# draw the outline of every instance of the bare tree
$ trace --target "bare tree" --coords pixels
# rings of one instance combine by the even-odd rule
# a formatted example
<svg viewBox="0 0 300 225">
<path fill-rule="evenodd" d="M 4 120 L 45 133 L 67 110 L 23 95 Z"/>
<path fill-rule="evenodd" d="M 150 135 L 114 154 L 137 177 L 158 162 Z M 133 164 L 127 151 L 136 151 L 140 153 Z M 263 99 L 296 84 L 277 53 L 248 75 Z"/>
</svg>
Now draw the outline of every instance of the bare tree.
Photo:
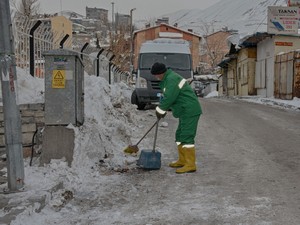
<svg viewBox="0 0 300 225">
<path fill-rule="evenodd" d="M 209 23 L 203 22 L 200 26 L 201 32 L 203 36 L 202 41 L 200 58 L 201 62 L 200 61 L 201 67 L 200 65 L 202 71 L 201 72 L 207 73 L 211 73 L 217 65 L 224 57 L 227 53 L 228 53 L 229 49 L 227 45 L 227 38 L 232 32 L 227 30 L 226 28 L 215 31 L 215 27 L 214 23 L 217 21 L 213 21 Z"/>
<path fill-rule="evenodd" d="M 31 18 L 38 14 L 39 14 L 40 10 L 40 5 L 39 0 L 11 0 L 12 2 L 12 6 L 16 9 L 17 13 L 18 13 L 28 18 Z"/>
<path fill-rule="evenodd" d="M 113 52 L 116 57 L 114 60 L 115 64 L 121 68 L 124 72 L 125 70 L 129 71 L 129 63 L 125 63 L 130 61 L 130 37 L 129 39 L 127 34 L 126 36 L 126 30 L 120 29 L 119 29 L 117 34 L 115 36 L 115 40 L 114 45 Z"/>
</svg>

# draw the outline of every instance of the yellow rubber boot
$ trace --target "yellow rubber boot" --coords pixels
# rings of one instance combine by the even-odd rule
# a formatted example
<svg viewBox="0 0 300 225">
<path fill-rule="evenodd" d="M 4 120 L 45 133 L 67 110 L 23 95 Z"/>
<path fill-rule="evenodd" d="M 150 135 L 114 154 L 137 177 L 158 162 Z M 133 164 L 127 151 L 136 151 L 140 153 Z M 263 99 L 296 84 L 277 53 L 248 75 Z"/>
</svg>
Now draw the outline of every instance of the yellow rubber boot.
<svg viewBox="0 0 300 225">
<path fill-rule="evenodd" d="M 183 148 L 184 157 L 186 161 L 185 165 L 183 167 L 176 170 L 176 173 L 180 174 L 184 173 L 188 173 L 195 172 L 196 170 L 196 165 L 195 160 L 196 162 L 195 155 L 195 147 L 183 147 L 182 150 Z"/>
<path fill-rule="evenodd" d="M 173 162 L 169 164 L 170 167 L 175 168 L 183 167 L 185 164 L 185 160 L 183 151 L 181 143 L 179 146 L 178 144 L 178 154 L 179 158 L 178 160 Z"/>
</svg>

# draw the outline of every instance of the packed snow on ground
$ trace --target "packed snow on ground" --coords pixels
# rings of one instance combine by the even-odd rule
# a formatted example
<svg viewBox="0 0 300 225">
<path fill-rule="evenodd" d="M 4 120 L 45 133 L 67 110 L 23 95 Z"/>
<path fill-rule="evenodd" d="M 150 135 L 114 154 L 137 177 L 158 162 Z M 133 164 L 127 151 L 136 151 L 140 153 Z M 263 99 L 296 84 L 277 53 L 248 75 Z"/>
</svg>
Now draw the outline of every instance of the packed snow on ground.
<svg viewBox="0 0 300 225">
<path fill-rule="evenodd" d="M 83 195 L 88 199 L 93 198 L 87 193 L 93 193 L 94 189 L 100 191 L 110 187 L 114 187 L 114 182 L 119 179 L 118 172 L 123 172 L 135 167 L 137 158 L 138 157 L 125 155 L 122 150 L 130 144 L 135 143 L 141 135 L 137 131 L 146 129 L 144 124 L 145 116 L 153 116 L 147 113 L 141 115 L 136 108 L 130 102 L 130 97 L 132 89 L 124 83 L 109 85 L 107 81 L 100 77 L 85 75 L 85 120 L 84 125 L 77 127 L 71 125 L 67 126 L 75 131 L 75 144 L 73 164 L 69 168 L 65 160 L 52 160 L 50 164 L 40 167 L 37 157 L 33 161 L 33 166 L 29 166 L 29 159 L 25 159 L 25 184 L 24 191 L 17 194 L 11 194 L 9 204 L 19 203 L 17 208 L 22 211 L 11 224 L 16 225 L 49 224 L 67 224 L 69 212 L 75 213 L 77 209 L 73 205 L 67 206 L 68 201 L 72 198 L 73 193 L 77 193 Z M 18 68 L 18 80 L 17 82 L 19 103 L 39 103 L 44 101 L 44 84 L 43 79 L 38 78 L 34 78 L 24 71 Z M 95 206 L 91 206 L 89 213 L 76 215 L 78 220 L 87 221 L 93 215 L 96 219 L 101 213 L 101 209 L 97 208 L 100 204 L 95 204 Z M 41 205 L 38 201 L 32 205 L 27 203 L 32 199 L 39 198 L 36 196 L 44 196 L 46 206 Z M 290 101 L 278 101 L 286 105 L 290 105 L 294 104 L 295 108 L 300 107 L 300 102 L 298 98 Z M 262 98 L 247 98 L 246 100 L 266 104 L 266 100 L 262 101 Z M 7 212 L 3 208 L 0 212 L 1 217 L 5 216 Z M 217 92 L 213 92 L 206 97 L 212 97 L 217 96 Z M 7 188 L 7 183 L 0 186 L 2 190 Z M 110 218 L 106 218 L 106 224 L 110 224 Z M 277 100 L 271 98 L 272 102 L 276 102 Z"/>
<path fill-rule="evenodd" d="M 48 205 L 43 213 L 37 214 L 34 212 L 41 206 L 37 204 L 28 208 L 20 215 L 16 219 L 12 224 L 52 224 L 47 222 L 51 217 L 51 210 L 55 210 L 65 204 L 66 199 L 64 199 L 60 192 L 52 196 L 46 191 L 63 184 L 63 192 L 66 190 L 73 190 L 69 193 L 84 191 L 95 190 L 105 187 L 105 183 L 111 184 L 116 177 L 102 174 L 111 171 L 122 172 L 136 166 L 137 157 L 125 155 L 122 150 L 133 142 L 136 135 L 132 135 L 132 131 L 144 128 L 143 117 L 138 115 L 136 107 L 130 104 L 129 100 L 132 90 L 125 83 L 121 83 L 114 85 L 109 85 L 105 79 L 100 77 L 85 75 L 85 120 L 84 125 L 77 127 L 71 125 L 67 126 L 75 131 L 75 140 L 74 159 L 71 167 L 68 167 L 66 160 L 52 160 L 50 164 L 40 168 L 37 158 L 33 160 L 33 166 L 29 166 L 29 159 L 25 159 L 25 192 L 19 194 L 15 196 L 17 201 L 21 200 L 25 204 L 18 207 L 23 210 L 29 198 L 36 198 L 33 196 L 38 196 L 48 194 L 46 201 Z M 18 90 L 18 100 L 20 104 L 29 103 L 39 103 L 44 101 L 44 80 L 39 78 L 34 78 L 18 68 L 18 78 L 17 82 Z M 6 187 L 7 183 L 0 186 L 3 191 Z M 4 216 L 6 212 L 2 211 L 0 215 Z M 14 202 L 14 197 L 10 200 Z"/>
<path fill-rule="evenodd" d="M 291 100 L 285 100 L 272 98 L 268 98 L 257 96 L 252 96 L 248 97 L 241 97 L 240 99 L 250 102 L 254 102 L 255 103 L 268 105 L 277 107 L 289 109 L 296 110 L 300 110 L 300 98 L 295 97 Z"/>
</svg>

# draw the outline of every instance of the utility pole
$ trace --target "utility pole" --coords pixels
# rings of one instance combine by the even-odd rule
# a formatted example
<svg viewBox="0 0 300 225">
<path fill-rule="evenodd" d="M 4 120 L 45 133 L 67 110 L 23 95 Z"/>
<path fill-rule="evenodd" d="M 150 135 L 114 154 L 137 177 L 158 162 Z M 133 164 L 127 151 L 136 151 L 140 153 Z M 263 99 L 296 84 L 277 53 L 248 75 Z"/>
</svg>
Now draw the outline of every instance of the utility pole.
<svg viewBox="0 0 300 225">
<path fill-rule="evenodd" d="M 111 47 L 113 51 L 114 49 L 115 35 L 115 28 L 114 23 L 115 25 L 114 18 L 114 2 L 110 3 L 112 4 L 112 46 Z"/>
<path fill-rule="evenodd" d="M 60 0 L 60 14 L 62 17 L 62 0 Z"/>
<path fill-rule="evenodd" d="M 21 118 L 20 115 L 19 106 L 17 105 L 16 68 L 14 46 L 14 40 L 12 32 L 12 26 L 10 9 L 9 0 L 1 0 L 0 3 L 0 71 L 2 90 L 4 120 L 5 141 L 6 145 L 8 189 L 11 191 L 19 191 L 24 185 L 24 167 L 22 143 Z"/>
<path fill-rule="evenodd" d="M 133 68 L 133 14 L 132 14 L 135 9 L 136 11 L 136 8 L 134 8 L 130 10 L 130 73 L 132 76 Z"/>
</svg>

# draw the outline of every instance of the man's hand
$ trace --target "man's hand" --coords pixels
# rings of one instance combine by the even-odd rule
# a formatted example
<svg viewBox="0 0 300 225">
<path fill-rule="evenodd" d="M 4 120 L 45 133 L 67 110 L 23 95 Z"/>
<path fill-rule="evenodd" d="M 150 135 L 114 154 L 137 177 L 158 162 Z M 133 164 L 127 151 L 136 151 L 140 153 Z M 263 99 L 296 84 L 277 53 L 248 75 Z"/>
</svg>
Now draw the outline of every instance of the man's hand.
<svg viewBox="0 0 300 225">
<path fill-rule="evenodd" d="M 157 119 L 161 119 L 165 117 L 167 113 L 166 112 L 161 114 L 161 112 L 160 114 L 157 110 L 156 113 L 156 115 Z"/>
</svg>

